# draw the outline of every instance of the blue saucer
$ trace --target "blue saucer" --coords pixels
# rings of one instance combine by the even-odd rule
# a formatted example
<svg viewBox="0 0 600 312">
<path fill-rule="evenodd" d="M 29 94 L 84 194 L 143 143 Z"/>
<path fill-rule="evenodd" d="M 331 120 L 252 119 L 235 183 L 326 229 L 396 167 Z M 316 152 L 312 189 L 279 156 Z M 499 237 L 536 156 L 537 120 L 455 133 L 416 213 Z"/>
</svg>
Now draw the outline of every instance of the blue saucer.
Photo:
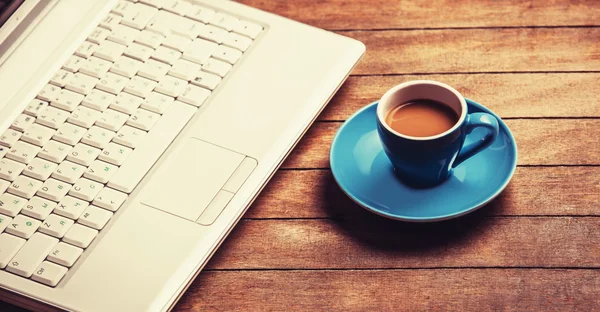
<svg viewBox="0 0 600 312">
<path fill-rule="evenodd" d="M 467 99 L 468 113 L 485 112 L 498 117 L 500 128 L 500 133 L 492 145 L 455 168 L 451 177 L 446 181 L 436 187 L 425 189 L 414 189 L 400 182 L 393 172 L 393 167 L 384 152 L 377 131 L 376 102 L 364 107 L 348 119 L 337 132 L 332 144 L 330 156 L 330 165 L 335 179 L 343 191 L 359 205 L 379 215 L 398 220 L 416 222 L 428 222 L 445 220 L 463 215 L 478 209 L 500 194 L 507 185 L 516 169 L 517 155 L 516 143 L 506 124 L 494 113 L 482 105 Z M 483 137 L 485 129 L 475 129 L 467 138 L 467 142 Z"/>
</svg>

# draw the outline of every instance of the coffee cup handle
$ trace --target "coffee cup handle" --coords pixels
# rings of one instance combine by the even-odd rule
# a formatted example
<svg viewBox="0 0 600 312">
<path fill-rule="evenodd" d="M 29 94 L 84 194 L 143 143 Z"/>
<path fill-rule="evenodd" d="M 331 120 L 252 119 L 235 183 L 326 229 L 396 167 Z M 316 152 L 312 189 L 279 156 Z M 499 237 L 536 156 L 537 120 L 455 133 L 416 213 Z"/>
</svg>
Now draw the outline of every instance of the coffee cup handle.
<svg viewBox="0 0 600 312">
<path fill-rule="evenodd" d="M 460 151 L 458 156 L 453 164 L 453 168 L 459 165 L 464 161 L 490 146 L 493 143 L 499 132 L 499 127 L 497 119 L 492 115 L 485 113 L 473 113 L 466 116 L 466 132 L 468 136 L 476 127 L 483 127 L 489 130 L 485 136 L 479 140 L 463 146 Z"/>
</svg>

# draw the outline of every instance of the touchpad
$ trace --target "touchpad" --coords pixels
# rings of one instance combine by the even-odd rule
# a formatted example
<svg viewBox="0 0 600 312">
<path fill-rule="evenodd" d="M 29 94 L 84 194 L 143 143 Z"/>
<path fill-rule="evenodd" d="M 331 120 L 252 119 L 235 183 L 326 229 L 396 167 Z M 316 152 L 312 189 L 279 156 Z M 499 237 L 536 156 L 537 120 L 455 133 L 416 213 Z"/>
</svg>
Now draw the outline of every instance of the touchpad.
<svg viewBox="0 0 600 312">
<path fill-rule="evenodd" d="M 142 195 L 142 203 L 195 222 L 240 165 L 246 156 L 199 139 L 190 138 L 164 162 L 152 177 L 148 186 L 144 188 Z"/>
</svg>

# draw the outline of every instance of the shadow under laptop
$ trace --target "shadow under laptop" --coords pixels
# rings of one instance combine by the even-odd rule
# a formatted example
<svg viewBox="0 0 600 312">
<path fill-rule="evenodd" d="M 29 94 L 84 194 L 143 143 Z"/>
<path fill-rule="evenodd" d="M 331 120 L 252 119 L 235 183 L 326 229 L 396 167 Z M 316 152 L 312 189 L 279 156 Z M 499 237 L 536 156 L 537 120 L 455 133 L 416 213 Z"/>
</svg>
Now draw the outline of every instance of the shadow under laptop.
<svg viewBox="0 0 600 312">
<path fill-rule="evenodd" d="M 415 223 L 398 221 L 385 218 L 370 212 L 360 206 L 346 196 L 336 183 L 330 171 L 323 191 L 326 202 L 325 208 L 327 212 L 348 235 L 366 247 L 387 250 L 394 250 L 408 253 L 413 252 L 434 251 L 438 249 L 445 249 L 459 246 L 466 243 L 488 228 L 486 224 L 494 220 L 487 216 L 498 215 L 498 210 L 503 206 L 504 196 L 500 196 L 485 206 L 472 213 L 457 218 L 444 221 L 428 223 Z"/>
</svg>

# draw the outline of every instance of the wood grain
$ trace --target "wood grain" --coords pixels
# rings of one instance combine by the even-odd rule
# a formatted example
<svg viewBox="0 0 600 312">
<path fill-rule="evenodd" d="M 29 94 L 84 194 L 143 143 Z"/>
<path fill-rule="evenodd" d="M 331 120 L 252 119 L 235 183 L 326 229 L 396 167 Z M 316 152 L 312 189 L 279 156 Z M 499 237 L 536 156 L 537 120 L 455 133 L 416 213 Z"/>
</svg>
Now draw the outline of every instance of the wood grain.
<svg viewBox="0 0 600 312">
<path fill-rule="evenodd" d="M 368 48 L 365 56 L 353 73 L 367 75 L 422 73 L 509 72 L 554 71 L 600 71 L 600 28 L 535 28 L 531 29 L 519 28 L 517 29 L 456 29 L 400 31 L 395 30 L 385 31 L 348 31 L 341 34 L 363 41 Z"/>
<path fill-rule="evenodd" d="M 519 167 L 512 180 L 500 197 L 484 209 L 491 216 L 548 215 L 600 215 L 600 167 Z M 244 218 L 347 218 L 351 217 L 362 218 L 364 214 L 358 213 L 354 216 L 344 214 L 345 210 L 361 211 L 337 186 L 329 170 L 282 170 L 275 175 L 245 215 Z"/>
<path fill-rule="evenodd" d="M 593 85 L 600 85 L 600 73 L 559 73 L 521 74 L 467 74 L 421 75 L 380 76 L 351 76 L 341 88 L 321 115 L 319 120 L 344 120 L 351 116 L 358 109 L 374 101 L 379 100 L 388 89 L 402 82 L 413 80 L 426 79 L 444 82 L 454 87 L 466 97 L 474 100 L 488 107 L 502 118 L 531 117 L 600 117 L 600 99 Z"/>
<path fill-rule="evenodd" d="M 560 0 L 546 1 L 542 0 L 524 1 L 514 0 L 498 2 L 493 0 L 477 1 L 467 0 L 399 1 L 377 0 L 367 1 L 323 0 L 316 2 L 312 0 L 297 0 L 293 1 L 275 0 L 242 0 L 240 2 L 315 26 L 328 29 L 371 29 L 404 28 L 481 27 L 534 26 L 598 25 L 600 18 L 600 3 L 596 1 L 580 1 Z"/>
<path fill-rule="evenodd" d="M 596 270 L 498 269 L 443 269 L 439 270 L 311 271 L 259 271 L 203 272 L 177 306 L 176 311 L 478 311 L 538 311 L 544 307 L 554 311 L 589 311 L 600 305 L 600 272 Z"/>
<path fill-rule="evenodd" d="M 528 120 L 505 120 L 516 140 L 519 153 L 518 158 L 518 165 L 600 165 L 600 119 L 552 119 L 548 120 L 540 119 Z M 342 122 L 317 122 L 310 129 L 283 165 L 282 168 L 329 168 L 329 152 L 332 139 Z"/>
<path fill-rule="evenodd" d="M 359 220 L 247 220 L 240 223 L 208 265 L 209 268 L 224 269 L 266 269 L 413 268 L 462 267 L 583 267 L 600 268 L 600 230 L 600 218 L 586 217 L 484 218 L 485 213 L 478 212 L 474 216 L 433 224 L 400 223 L 366 214 Z M 350 209 L 346 214 L 356 214 Z"/>
</svg>

